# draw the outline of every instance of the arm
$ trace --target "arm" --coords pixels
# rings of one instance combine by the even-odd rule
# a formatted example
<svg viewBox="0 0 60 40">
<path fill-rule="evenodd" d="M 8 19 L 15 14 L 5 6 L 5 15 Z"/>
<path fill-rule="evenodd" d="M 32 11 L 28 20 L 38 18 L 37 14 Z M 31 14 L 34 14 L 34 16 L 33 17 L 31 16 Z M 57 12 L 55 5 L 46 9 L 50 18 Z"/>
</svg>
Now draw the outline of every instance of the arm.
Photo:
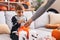
<svg viewBox="0 0 60 40">
<path fill-rule="evenodd" d="M 51 5 L 56 1 L 54 0 L 48 0 L 48 1 L 45 6 L 39 8 L 33 16 L 31 18 L 33 22 L 35 20 L 42 15 Z"/>
<path fill-rule="evenodd" d="M 13 26 L 18 25 L 18 23 L 14 15 L 12 18 L 12 22 Z"/>
<path fill-rule="evenodd" d="M 25 24 L 26 27 L 30 25 L 32 22 L 33 21 L 34 21 L 44 13 L 55 1 L 56 0 L 48 0 L 48 1 L 44 6 L 39 8 L 36 12 Z"/>
<path fill-rule="evenodd" d="M 11 32 L 12 34 L 12 32 L 17 30 L 18 28 L 19 26 L 20 28 L 20 24 L 18 23 L 16 18 L 15 17 L 14 15 L 11 20 L 12 20 L 13 28 L 12 26 Z"/>
</svg>

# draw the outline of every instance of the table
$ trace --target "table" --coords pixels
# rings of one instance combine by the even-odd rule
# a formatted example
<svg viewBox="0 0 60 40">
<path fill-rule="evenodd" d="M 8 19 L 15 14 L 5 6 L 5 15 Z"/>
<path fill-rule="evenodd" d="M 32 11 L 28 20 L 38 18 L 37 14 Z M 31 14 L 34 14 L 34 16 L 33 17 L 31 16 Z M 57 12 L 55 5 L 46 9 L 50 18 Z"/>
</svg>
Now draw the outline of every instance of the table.
<svg viewBox="0 0 60 40">
<path fill-rule="evenodd" d="M 20 36 L 19 36 L 19 40 L 23 40 L 23 39 L 25 40 L 46 40 L 50 38 L 50 40 L 53 40 L 54 39 L 55 40 L 56 39 L 51 36 L 51 32 L 45 31 L 44 30 L 39 30 L 39 29 L 31 29 L 31 30 L 29 30 L 29 39 L 26 39 L 26 32 L 23 32 L 22 34 L 20 34 Z M 24 37 L 24 38 L 21 37 Z M 21 36 L 22 35 L 22 36 Z M 22 38 L 22 39 L 21 39 Z M 25 38 L 25 39 L 24 39 Z"/>
<path fill-rule="evenodd" d="M 29 34 L 30 32 L 29 39 L 30 40 L 40 40 L 38 39 L 43 38 L 41 40 L 45 37 L 50 36 L 51 36 L 51 32 L 41 30 L 37 29 L 32 29 L 34 30 L 30 30 Z M 32 37 L 32 35 L 36 36 L 37 38 Z"/>
</svg>

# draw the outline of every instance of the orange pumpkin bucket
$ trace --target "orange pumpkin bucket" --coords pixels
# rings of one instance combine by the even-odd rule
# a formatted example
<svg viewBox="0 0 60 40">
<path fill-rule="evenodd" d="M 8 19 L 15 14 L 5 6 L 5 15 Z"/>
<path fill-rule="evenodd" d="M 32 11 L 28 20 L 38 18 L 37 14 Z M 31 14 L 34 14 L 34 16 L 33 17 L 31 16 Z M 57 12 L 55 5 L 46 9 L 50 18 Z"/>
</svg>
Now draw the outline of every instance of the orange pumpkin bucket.
<svg viewBox="0 0 60 40">
<path fill-rule="evenodd" d="M 52 31 L 52 36 L 56 38 L 56 40 L 60 40 L 60 30 L 56 29 Z"/>
<path fill-rule="evenodd" d="M 29 38 L 29 27 L 21 26 L 22 27 L 18 28 L 18 33 L 19 33 L 23 30 L 27 32 L 27 38 Z"/>
</svg>

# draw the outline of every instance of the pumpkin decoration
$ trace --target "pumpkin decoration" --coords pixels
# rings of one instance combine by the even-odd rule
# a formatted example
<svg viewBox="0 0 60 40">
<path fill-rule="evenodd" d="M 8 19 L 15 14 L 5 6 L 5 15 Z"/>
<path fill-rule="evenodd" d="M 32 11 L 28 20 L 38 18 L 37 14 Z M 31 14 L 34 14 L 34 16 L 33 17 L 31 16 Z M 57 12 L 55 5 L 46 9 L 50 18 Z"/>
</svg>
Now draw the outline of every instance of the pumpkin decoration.
<svg viewBox="0 0 60 40">
<path fill-rule="evenodd" d="M 10 2 L 16 2 L 16 0 L 10 0 Z"/>
<path fill-rule="evenodd" d="M 5 10 L 6 12 L 7 8 L 8 7 L 3 6 L 2 5 L 2 10 Z"/>
<path fill-rule="evenodd" d="M 16 9 L 12 7 L 9 9 L 13 11 Z"/>
<path fill-rule="evenodd" d="M 60 40 L 60 30 L 56 29 L 55 28 L 52 32 L 52 36 L 56 38 L 56 40 Z"/>
<path fill-rule="evenodd" d="M 18 28 L 18 33 L 21 33 L 19 32 L 23 30 L 27 32 L 27 38 L 29 38 L 29 27 L 21 26 L 22 27 Z"/>
<path fill-rule="evenodd" d="M 48 24 L 47 23 L 46 28 L 52 29 L 55 29 L 59 27 L 60 24 Z"/>
<path fill-rule="evenodd" d="M 0 0 L 0 2 L 4 2 L 4 0 Z"/>
<path fill-rule="evenodd" d="M 5 11 L 7 10 L 7 7 L 5 6 L 0 6 L 0 10 Z"/>
</svg>

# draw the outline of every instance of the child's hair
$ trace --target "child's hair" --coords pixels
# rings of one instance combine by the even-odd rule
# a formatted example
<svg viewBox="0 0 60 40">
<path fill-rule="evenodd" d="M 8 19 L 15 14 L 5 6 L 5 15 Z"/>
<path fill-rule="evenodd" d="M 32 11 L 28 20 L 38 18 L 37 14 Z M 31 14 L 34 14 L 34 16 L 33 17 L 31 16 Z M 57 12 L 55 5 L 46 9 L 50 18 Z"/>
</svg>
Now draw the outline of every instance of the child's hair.
<svg viewBox="0 0 60 40">
<path fill-rule="evenodd" d="M 19 10 L 23 10 L 22 6 L 18 6 L 14 9 Z"/>
</svg>

